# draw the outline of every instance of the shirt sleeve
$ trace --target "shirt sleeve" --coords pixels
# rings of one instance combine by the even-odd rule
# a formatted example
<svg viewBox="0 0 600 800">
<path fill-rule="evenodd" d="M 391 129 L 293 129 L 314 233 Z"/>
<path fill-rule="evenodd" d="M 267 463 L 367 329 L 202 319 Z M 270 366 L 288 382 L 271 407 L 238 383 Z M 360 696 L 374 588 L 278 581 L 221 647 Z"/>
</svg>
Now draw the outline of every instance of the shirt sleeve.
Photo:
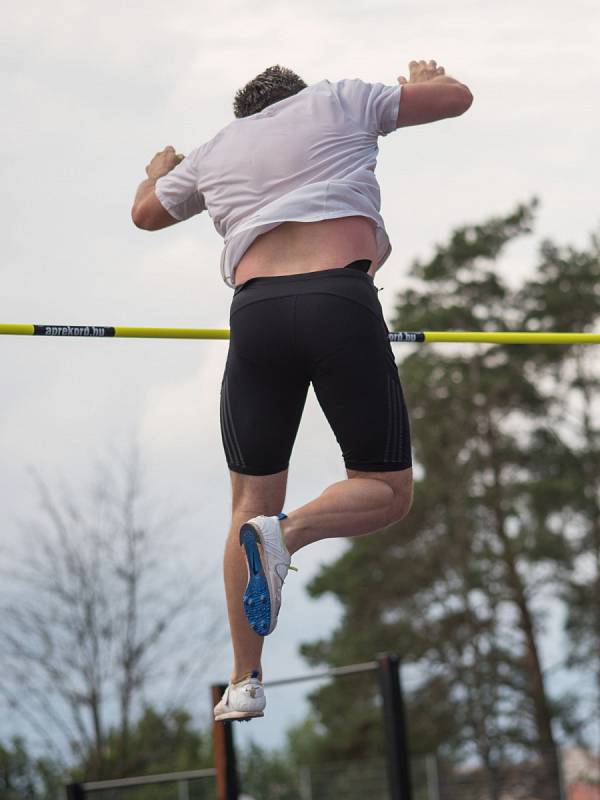
<svg viewBox="0 0 600 800">
<path fill-rule="evenodd" d="M 157 180 L 155 186 L 155 193 L 161 204 L 171 216 L 180 221 L 187 219 L 202 212 L 206 207 L 204 197 L 198 188 L 197 171 L 197 165 L 200 148 L 193 151 L 168 173 Z"/>
<path fill-rule="evenodd" d="M 370 132 L 378 136 L 384 136 L 396 130 L 402 85 L 391 86 L 381 83 L 368 83 L 358 79 L 345 79 L 334 84 L 342 106 L 347 114 Z"/>
</svg>

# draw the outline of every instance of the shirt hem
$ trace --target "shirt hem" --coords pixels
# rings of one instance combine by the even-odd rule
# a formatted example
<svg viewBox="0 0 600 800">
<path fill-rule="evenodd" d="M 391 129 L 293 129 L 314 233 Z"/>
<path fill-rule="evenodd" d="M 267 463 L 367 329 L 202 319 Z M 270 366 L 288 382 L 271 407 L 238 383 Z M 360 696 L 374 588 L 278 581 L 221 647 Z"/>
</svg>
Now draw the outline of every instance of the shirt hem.
<svg viewBox="0 0 600 800">
<path fill-rule="evenodd" d="M 157 182 L 154 187 L 154 191 L 157 198 L 165 210 L 173 217 L 179 221 L 183 221 L 184 217 L 178 214 L 175 210 L 179 204 L 172 205 L 167 201 L 165 196 L 162 191 Z"/>
<path fill-rule="evenodd" d="M 397 88 L 398 92 L 397 101 L 395 99 L 389 111 L 389 117 L 387 121 L 389 123 L 383 131 L 381 135 L 386 136 L 390 133 L 394 132 L 398 128 L 397 124 L 400 106 L 400 102 L 402 94 L 402 86 L 400 83 Z"/>
</svg>

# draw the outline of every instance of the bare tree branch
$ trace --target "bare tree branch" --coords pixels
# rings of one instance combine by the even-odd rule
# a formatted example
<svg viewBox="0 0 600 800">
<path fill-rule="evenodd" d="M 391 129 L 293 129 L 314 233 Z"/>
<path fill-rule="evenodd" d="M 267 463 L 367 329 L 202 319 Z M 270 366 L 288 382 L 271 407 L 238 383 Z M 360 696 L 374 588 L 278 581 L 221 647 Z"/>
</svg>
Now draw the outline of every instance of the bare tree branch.
<svg viewBox="0 0 600 800">
<path fill-rule="evenodd" d="M 174 525 L 181 520 L 181 512 L 156 512 L 145 491 L 139 453 L 134 447 L 128 455 L 95 468 L 92 482 L 85 492 L 62 485 L 54 491 L 36 471 L 31 472 L 40 514 L 25 524 L 26 545 L 23 551 L 12 555 L 3 567 L 0 607 L 4 622 L 0 633 L 0 695 L 35 735 L 66 756 L 83 756 L 90 770 L 101 777 L 109 729 L 118 729 L 125 751 L 129 730 L 149 695 L 155 703 L 157 686 L 162 693 L 160 702 L 169 710 L 185 699 L 185 690 L 206 664 L 206 655 L 224 642 L 225 629 L 214 614 L 203 615 L 203 628 L 189 614 L 211 604 L 203 595 L 207 582 L 185 572 L 184 563 L 176 561 L 172 544 Z"/>
</svg>

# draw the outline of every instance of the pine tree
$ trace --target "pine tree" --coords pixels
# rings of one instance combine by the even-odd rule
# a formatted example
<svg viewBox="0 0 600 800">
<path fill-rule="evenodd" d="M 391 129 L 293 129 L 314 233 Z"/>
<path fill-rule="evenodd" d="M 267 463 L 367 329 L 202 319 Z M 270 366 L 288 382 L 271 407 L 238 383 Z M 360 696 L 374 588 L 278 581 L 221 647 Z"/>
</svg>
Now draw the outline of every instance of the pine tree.
<svg viewBox="0 0 600 800">
<path fill-rule="evenodd" d="M 310 662 L 336 664 L 370 658 L 377 650 L 394 649 L 421 671 L 420 686 L 412 695 L 409 716 L 413 753 L 437 751 L 455 760 L 476 753 L 484 771 L 489 797 L 500 798 L 511 762 L 526 758 L 532 762 L 524 778 L 531 792 L 547 800 L 559 800 L 560 776 L 555 735 L 562 708 L 549 697 L 539 647 L 545 619 L 538 606 L 550 586 L 557 592 L 573 574 L 573 552 L 563 528 L 552 526 L 540 509 L 544 494 L 539 464 L 555 402 L 540 364 L 539 348 L 490 346 L 452 347 L 440 345 L 414 350 L 399 365 L 411 416 L 416 473 L 415 503 L 408 520 L 374 536 L 355 539 L 336 563 L 323 569 L 310 586 L 314 597 L 332 591 L 344 606 L 343 621 L 330 640 L 308 644 L 302 650 Z M 499 262 L 505 247 L 517 237 L 530 232 L 537 199 L 506 216 L 459 228 L 428 262 L 412 264 L 409 287 L 399 297 L 393 325 L 401 329 L 512 330 L 534 322 L 532 299 L 508 286 Z M 375 689 L 354 693 L 353 709 L 345 708 L 335 687 L 327 687 L 312 695 L 319 721 L 330 735 L 322 757 L 364 756 L 381 746 Z M 550 369 L 563 369 L 569 352 L 556 349 Z M 562 436 L 551 434 L 558 448 L 565 447 Z M 549 281 L 541 266 L 537 282 Z M 583 321 L 575 316 L 572 323 L 578 329 Z M 548 317 L 537 321 L 545 329 Z M 594 492 L 586 478 L 586 493 Z"/>
<path fill-rule="evenodd" d="M 566 663 L 590 675 L 593 685 L 592 698 L 584 705 L 588 710 L 583 724 L 600 726 L 600 426 L 598 422 L 598 391 L 600 387 L 600 355 L 595 347 L 573 346 L 562 350 L 538 348 L 533 351 L 531 361 L 538 374 L 543 374 L 552 399 L 551 424 L 539 439 L 535 466 L 540 493 L 536 510 L 541 527 L 560 532 L 567 539 L 572 561 L 572 570 L 564 577 L 563 598 L 568 609 L 567 628 L 572 648 Z M 523 287 L 520 299 L 529 326 L 572 332 L 596 330 L 600 322 L 600 237 L 595 233 L 586 249 L 559 246 L 548 240 L 541 245 L 541 259 L 536 276 Z"/>
</svg>

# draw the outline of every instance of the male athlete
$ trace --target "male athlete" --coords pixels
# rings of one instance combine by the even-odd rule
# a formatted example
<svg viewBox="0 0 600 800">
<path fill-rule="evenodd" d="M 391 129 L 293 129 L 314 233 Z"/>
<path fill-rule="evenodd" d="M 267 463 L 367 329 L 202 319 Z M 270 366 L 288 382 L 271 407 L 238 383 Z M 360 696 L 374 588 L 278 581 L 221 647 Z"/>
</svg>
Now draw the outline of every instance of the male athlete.
<svg viewBox="0 0 600 800">
<path fill-rule="evenodd" d="M 217 720 L 262 717 L 265 707 L 261 663 L 263 638 L 275 628 L 291 556 L 302 547 L 326 538 L 358 536 L 379 530 L 406 516 L 412 501 L 411 449 L 408 415 L 373 276 L 390 255 L 391 247 L 380 211 L 380 192 L 375 173 L 379 137 L 400 128 L 462 115 L 473 103 L 470 90 L 433 61 L 410 61 L 408 80 L 402 75 L 394 86 L 352 79 L 308 85 L 289 69 L 272 66 L 237 92 L 233 105 L 236 119 L 185 157 L 169 146 L 154 156 L 134 200 L 131 217 L 138 228 L 157 231 L 207 210 L 224 242 L 220 266 L 223 279 L 234 291 L 230 315 L 230 344 L 221 390 L 221 433 L 232 485 L 232 524 L 225 549 L 224 574 L 234 658 L 231 682 L 214 712 Z M 329 486 L 319 497 L 288 514 L 283 514 L 289 460 L 310 383 L 340 445 L 348 478 Z"/>
</svg>

